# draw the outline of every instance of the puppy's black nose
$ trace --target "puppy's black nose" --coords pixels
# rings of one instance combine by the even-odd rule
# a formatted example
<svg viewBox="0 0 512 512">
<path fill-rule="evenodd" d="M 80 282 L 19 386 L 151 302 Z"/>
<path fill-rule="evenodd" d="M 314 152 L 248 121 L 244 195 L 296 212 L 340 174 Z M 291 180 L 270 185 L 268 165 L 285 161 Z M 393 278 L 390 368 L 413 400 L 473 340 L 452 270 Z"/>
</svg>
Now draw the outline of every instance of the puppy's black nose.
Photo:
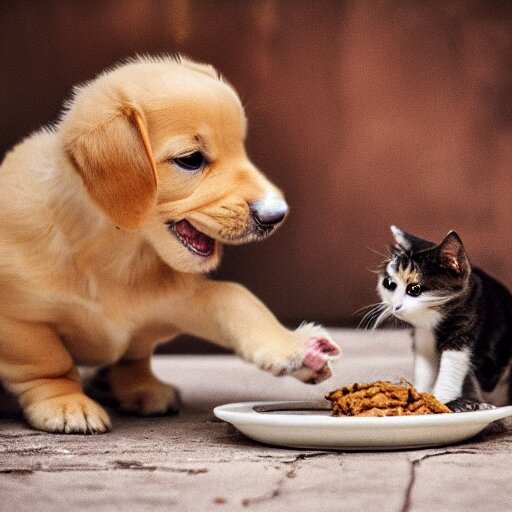
<svg viewBox="0 0 512 512">
<path fill-rule="evenodd" d="M 250 205 L 250 209 L 254 219 L 259 226 L 265 228 L 271 228 L 283 220 L 288 211 L 288 206 L 284 199 L 280 197 L 272 195 L 261 199 Z"/>
</svg>

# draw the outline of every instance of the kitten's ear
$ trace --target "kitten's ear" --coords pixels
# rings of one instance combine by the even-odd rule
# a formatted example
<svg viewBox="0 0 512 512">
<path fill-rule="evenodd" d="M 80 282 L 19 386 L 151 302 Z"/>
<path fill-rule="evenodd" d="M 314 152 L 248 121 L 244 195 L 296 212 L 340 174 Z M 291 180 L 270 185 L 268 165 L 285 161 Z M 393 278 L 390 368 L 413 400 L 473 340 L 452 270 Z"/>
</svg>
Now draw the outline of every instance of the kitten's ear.
<svg viewBox="0 0 512 512">
<path fill-rule="evenodd" d="M 404 249 L 397 244 L 396 243 L 393 245 L 389 245 L 387 246 L 389 254 L 393 257 L 397 257 L 399 254 L 403 253 Z"/>
<path fill-rule="evenodd" d="M 400 229 L 393 224 L 390 228 L 393 235 L 395 241 L 399 248 L 409 252 L 417 252 L 433 248 L 437 245 L 435 243 L 418 237 Z"/>
<path fill-rule="evenodd" d="M 464 247 L 460 238 L 455 231 L 450 231 L 438 247 L 438 256 L 442 266 L 454 272 L 458 275 L 466 274 L 470 267 L 468 259 Z"/>
</svg>

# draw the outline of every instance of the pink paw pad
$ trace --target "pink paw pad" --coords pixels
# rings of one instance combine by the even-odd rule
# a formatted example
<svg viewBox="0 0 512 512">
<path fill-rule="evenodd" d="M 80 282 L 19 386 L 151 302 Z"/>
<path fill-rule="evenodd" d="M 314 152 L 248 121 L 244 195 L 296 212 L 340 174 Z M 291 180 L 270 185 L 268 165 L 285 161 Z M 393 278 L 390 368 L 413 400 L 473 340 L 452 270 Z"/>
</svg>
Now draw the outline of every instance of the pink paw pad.
<svg viewBox="0 0 512 512">
<path fill-rule="evenodd" d="M 320 370 L 324 367 L 328 360 L 329 356 L 334 356 L 339 354 L 340 350 L 337 345 L 336 345 L 327 339 L 323 338 L 312 338 L 308 343 L 303 365 L 314 370 Z"/>
</svg>

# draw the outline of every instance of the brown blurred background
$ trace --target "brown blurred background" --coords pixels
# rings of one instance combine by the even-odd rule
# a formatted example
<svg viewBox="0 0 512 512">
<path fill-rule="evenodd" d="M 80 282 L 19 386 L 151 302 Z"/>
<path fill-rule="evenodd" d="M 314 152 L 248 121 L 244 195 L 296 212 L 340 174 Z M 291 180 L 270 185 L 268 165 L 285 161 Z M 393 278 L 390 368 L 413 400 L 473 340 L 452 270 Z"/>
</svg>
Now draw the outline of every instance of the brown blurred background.
<svg viewBox="0 0 512 512">
<path fill-rule="evenodd" d="M 376 268 L 382 258 L 368 248 L 381 252 L 390 238 L 388 228 L 391 223 L 437 241 L 450 229 L 458 230 L 472 259 L 512 287 L 512 1 L 459 1 L 219 0 L 1 1 L 0 146 L 2 153 L 26 134 L 55 119 L 73 84 L 89 79 L 118 60 L 136 54 L 180 53 L 214 64 L 240 92 L 249 120 L 248 152 L 254 161 L 285 191 L 292 211 L 285 225 L 265 243 L 228 249 L 223 265 L 215 277 L 241 281 L 263 299 L 282 321 L 293 326 L 304 319 L 319 321 L 331 326 L 354 326 L 360 321 L 353 312 L 375 300 L 375 277 L 368 269 Z"/>
</svg>

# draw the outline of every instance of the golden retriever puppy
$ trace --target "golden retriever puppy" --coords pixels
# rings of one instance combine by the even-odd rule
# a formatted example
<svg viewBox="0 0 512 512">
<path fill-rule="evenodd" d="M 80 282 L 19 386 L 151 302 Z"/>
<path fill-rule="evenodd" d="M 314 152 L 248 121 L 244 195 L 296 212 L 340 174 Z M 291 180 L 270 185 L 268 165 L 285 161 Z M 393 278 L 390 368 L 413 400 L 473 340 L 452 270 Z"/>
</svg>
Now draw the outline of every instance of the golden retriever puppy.
<svg viewBox="0 0 512 512">
<path fill-rule="evenodd" d="M 305 324 L 293 332 L 283 327 L 262 303 L 239 284 L 210 281 L 203 275 L 219 266 L 223 244 L 238 244 L 267 237 L 286 216 L 287 206 L 280 191 L 252 164 L 245 153 L 246 119 L 237 94 L 212 67 L 177 58 L 141 58 L 124 63 L 77 88 L 59 122 L 28 137 L 5 156 L 0 172 L 0 379 L 16 397 L 30 426 L 43 431 L 97 433 L 110 429 L 109 417 L 102 407 L 84 394 L 75 365 L 99 365 L 114 397 L 123 409 L 144 415 L 158 414 L 178 408 L 175 388 L 156 379 L 150 371 L 150 358 L 155 346 L 183 332 L 209 339 L 276 375 L 291 374 L 306 382 L 317 382 L 330 376 L 329 360 L 339 349 L 321 328 Z"/>
</svg>

